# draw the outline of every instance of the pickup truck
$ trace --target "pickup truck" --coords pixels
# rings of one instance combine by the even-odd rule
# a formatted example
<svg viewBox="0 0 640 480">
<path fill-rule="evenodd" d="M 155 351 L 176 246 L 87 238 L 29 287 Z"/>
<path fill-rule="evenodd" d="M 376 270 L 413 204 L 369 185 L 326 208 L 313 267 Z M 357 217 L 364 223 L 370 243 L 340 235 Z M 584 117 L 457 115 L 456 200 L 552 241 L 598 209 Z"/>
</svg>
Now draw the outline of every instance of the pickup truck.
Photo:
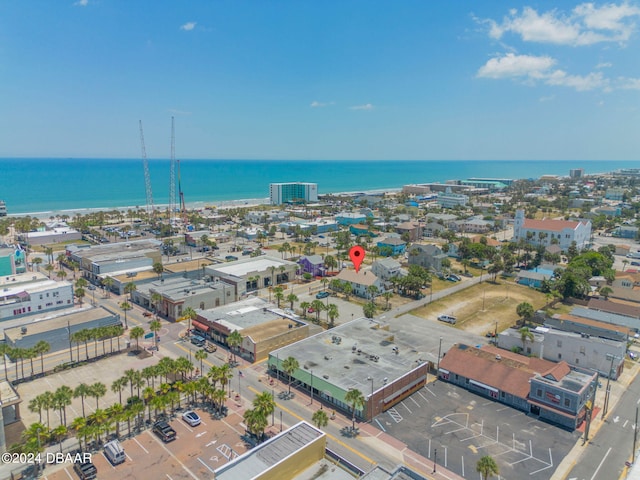
<svg viewBox="0 0 640 480">
<path fill-rule="evenodd" d="M 166 443 L 172 441 L 176 439 L 176 432 L 165 420 L 161 420 L 156 422 L 153 426 L 153 432 L 161 439 Z"/>
<path fill-rule="evenodd" d="M 78 462 L 74 464 L 74 470 L 78 476 L 82 480 L 92 480 L 96 479 L 97 475 L 97 469 L 90 460 L 86 462 Z"/>
</svg>

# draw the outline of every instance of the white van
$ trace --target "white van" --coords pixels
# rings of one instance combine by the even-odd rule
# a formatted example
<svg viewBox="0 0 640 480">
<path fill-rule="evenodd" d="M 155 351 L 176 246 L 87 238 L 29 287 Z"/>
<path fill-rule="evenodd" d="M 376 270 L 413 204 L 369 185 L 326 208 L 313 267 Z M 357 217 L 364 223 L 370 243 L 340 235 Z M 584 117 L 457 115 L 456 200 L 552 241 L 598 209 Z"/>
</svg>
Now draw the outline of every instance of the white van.
<svg viewBox="0 0 640 480">
<path fill-rule="evenodd" d="M 126 458 L 124 450 L 122 446 L 118 440 L 114 440 L 109 442 L 104 445 L 104 454 L 113 465 L 117 465 L 124 462 Z"/>
<path fill-rule="evenodd" d="M 438 315 L 438 320 L 441 321 L 452 324 L 455 324 L 457 320 L 456 317 L 449 315 L 444 314 L 439 316 Z"/>
</svg>

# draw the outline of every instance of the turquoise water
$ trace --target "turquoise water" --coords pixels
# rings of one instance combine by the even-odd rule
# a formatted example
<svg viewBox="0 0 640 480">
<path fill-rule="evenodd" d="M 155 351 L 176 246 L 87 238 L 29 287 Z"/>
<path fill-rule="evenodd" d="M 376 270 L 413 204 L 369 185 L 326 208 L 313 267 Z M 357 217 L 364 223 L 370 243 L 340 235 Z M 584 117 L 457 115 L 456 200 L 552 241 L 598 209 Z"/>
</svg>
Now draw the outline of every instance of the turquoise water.
<svg viewBox="0 0 640 480">
<path fill-rule="evenodd" d="M 181 184 L 187 204 L 193 203 L 262 198 L 268 197 L 268 183 L 297 181 L 318 183 L 319 194 L 328 193 L 397 188 L 409 183 L 444 182 L 448 180 L 472 177 L 537 178 L 544 174 L 567 175 L 572 168 L 583 168 L 586 173 L 608 172 L 620 168 L 634 168 L 640 166 L 640 162 L 605 161 L 347 161 L 190 160 L 181 160 Z M 141 159 L 6 159 L 0 159 L 0 199 L 5 200 L 9 214 L 44 212 L 86 208 L 144 207 L 146 201 L 143 168 Z M 149 160 L 154 201 L 156 205 L 169 204 L 169 160 Z"/>
</svg>

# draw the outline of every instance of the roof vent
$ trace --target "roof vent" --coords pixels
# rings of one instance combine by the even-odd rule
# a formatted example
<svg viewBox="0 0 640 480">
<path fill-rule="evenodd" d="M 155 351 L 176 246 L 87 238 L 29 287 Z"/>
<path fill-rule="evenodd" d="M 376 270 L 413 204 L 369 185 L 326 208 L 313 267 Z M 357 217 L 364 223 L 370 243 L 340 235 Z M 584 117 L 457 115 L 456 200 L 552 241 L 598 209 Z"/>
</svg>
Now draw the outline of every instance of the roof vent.
<svg viewBox="0 0 640 480">
<path fill-rule="evenodd" d="M 26 326 L 22 326 L 21 329 L 21 334 L 24 335 L 27 333 L 27 328 Z"/>
<path fill-rule="evenodd" d="M 495 358 L 495 359 L 499 361 L 501 360 L 501 357 L 498 353 Z"/>
</svg>

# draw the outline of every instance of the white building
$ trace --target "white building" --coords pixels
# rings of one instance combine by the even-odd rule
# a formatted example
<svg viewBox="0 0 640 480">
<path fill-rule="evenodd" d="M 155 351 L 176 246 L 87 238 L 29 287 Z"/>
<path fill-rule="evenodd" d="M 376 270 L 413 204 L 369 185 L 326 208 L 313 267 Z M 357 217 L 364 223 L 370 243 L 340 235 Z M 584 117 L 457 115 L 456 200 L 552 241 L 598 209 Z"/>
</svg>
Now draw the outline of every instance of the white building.
<svg viewBox="0 0 640 480">
<path fill-rule="evenodd" d="M 41 274 L 29 272 L 22 274 L 0 278 L 0 321 L 7 320 L 31 314 L 65 308 L 73 306 L 73 286 L 70 282 L 64 281 L 59 282 L 49 279 Z"/>
<path fill-rule="evenodd" d="M 279 205 L 287 203 L 314 203 L 318 201 L 318 188 L 316 183 L 310 183 L 295 182 L 291 183 L 274 183 L 270 184 L 270 203 L 273 205 Z"/>
<path fill-rule="evenodd" d="M 366 271 L 360 270 L 357 274 L 354 270 L 348 269 L 344 269 L 334 278 L 343 282 L 347 282 L 351 284 L 353 294 L 362 298 L 370 299 L 372 296 L 368 289 L 372 286 L 376 286 L 378 295 L 385 291 L 382 281 L 371 271 Z"/>
<path fill-rule="evenodd" d="M 447 188 L 445 192 L 438 192 L 437 203 L 443 208 L 453 208 L 457 206 L 465 206 L 468 204 L 469 198 L 468 196 L 463 194 L 453 193 L 450 188 Z"/>
<path fill-rule="evenodd" d="M 591 234 L 591 222 L 587 220 L 583 221 L 573 221 L 546 219 L 540 220 L 526 219 L 524 215 L 524 210 L 517 210 L 514 222 L 514 235 L 513 240 L 517 242 L 521 239 L 531 244 L 536 245 L 548 246 L 556 243 L 565 252 L 574 241 L 578 250 L 588 246 Z"/>
</svg>

